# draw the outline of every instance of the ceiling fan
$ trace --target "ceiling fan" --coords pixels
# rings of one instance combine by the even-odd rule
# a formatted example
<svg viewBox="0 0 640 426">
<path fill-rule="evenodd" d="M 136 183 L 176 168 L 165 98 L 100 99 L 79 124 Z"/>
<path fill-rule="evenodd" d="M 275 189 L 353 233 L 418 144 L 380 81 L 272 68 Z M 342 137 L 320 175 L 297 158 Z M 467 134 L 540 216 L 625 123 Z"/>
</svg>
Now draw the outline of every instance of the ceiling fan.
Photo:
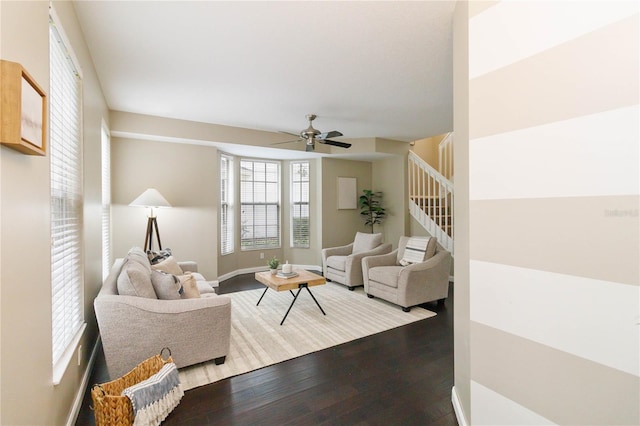
<svg viewBox="0 0 640 426">
<path fill-rule="evenodd" d="M 309 121 L 309 126 L 298 134 L 282 131 L 280 132 L 298 137 L 298 139 L 293 141 L 287 141 L 278 143 L 278 144 L 302 141 L 306 141 L 306 151 L 314 151 L 315 147 L 315 142 L 345 148 L 351 147 L 351 144 L 332 140 L 328 138 L 343 136 L 342 132 L 334 131 L 323 133 L 312 127 L 312 121 L 318 117 L 314 114 L 309 114 L 305 116 Z"/>
</svg>

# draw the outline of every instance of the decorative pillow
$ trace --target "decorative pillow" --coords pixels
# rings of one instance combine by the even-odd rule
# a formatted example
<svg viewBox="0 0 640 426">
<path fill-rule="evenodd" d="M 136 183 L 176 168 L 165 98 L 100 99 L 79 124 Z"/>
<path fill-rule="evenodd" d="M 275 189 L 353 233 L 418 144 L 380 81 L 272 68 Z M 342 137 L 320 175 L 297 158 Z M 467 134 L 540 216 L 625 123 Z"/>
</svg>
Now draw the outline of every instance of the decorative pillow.
<svg viewBox="0 0 640 426">
<path fill-rule="evenodd" d="M 147 252 L 147 256 L 150 263 L 152 265 L 159 263 L 164 260 L 173 255 L 170 248 L 168 248 L 163 250 L 157 251 L 148 250 Z"/>
<path fill-rule="evenodd" d="M 191 274 L 187 273 L 178 277 L 182 286 L 183 292 L 181 295 L 181 299 L 200 298 L 200 293 L 198 289 L 196 280 Z"/>
<path fill-rule="evenodd" d="M 423 262 L 434 255 L 435 249 L 435 239 L 430 237 L 411 237 L 407 242 L 402 259 L 399 261 L 400 265 L 405 266 L 410 264 Z"/>
<path fill-rule="evenodd" d="M 173 257 L 174 256 L 169 256 L 169 257 L 158 263 L 151 266 L 154 269 L 162 271 L 170 274 L 177 275 L 183 275 L 184 271 L 180 267 L 177 262 Z"/>
<path fill-rule="evenodd" d="M 379 246 L 382 242 L 382 233 L 370 234 L 357 232 L 354 240 L 352 252 L 354 254 L 362 252 L 371 250 Z"/>
<path fill-rule="evenodd" d="M 175 300 L 181 298 L 182 288 L 179 278 L 174 275 L 156 270 L 151 270 L 151 282 L 158 299 L 165 300 Z"/>
<path fill-rule="evenodd" d="M 130 249 L 126 257 L 126 258 L 139 264 L 145 268 L 150 274 L 151 267 L 147 256 L 143 250 L 139 247 L 134 247 Z"/>
<path fill-rule="evenodd" d="M 124 265 L 117 279 L 117 283 L 118 295 L 135 296 L 156 299 L 158 299 L 151 282 L 150 274 L 143 265 L 128 259 Z"/>
</svg>

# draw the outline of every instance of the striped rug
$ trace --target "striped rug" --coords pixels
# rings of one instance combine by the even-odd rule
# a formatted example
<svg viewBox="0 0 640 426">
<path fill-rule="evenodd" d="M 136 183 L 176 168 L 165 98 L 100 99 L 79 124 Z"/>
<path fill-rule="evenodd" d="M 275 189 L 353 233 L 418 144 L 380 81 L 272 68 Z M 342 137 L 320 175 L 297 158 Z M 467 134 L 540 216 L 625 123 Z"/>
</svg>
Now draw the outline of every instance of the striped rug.
<svg viewBox="0 0 640 426">
<path fill-rule="evenodd" d="M 310 288 L 327 315 L 322 314 L 306 290 L 302 291 L 283 325 L 279 325 L 293 298 L 289 292 L 276 292 L 269 289 L 259 306 L 255 306 L 264 289 L 244 291 L 228 294 L 232 299 L 231 347 L 225 363 L 217 366 L 213 361 L 181 369 L 180 376 L 184 391 L 190 389 L 310 353 L 417 321 L 435 316 L 433 312 L 415 306 L 409 313 L 403 312 L 400 307 L 378 299 L 368 299 L 361 287 L 351 291 L 341 285 L 329 283 L 325 285 Z"/>
</svg>

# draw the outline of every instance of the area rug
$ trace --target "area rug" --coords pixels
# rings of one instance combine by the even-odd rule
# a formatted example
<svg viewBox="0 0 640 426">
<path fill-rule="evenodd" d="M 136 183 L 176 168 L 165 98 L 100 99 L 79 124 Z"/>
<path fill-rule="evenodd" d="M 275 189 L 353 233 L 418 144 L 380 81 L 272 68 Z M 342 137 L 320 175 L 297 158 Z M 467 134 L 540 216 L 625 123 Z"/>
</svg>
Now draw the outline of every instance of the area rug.
<svg viewBox="0 0 640 426">
<path fill-rule="evenodd" d="M 184 390 L 190 389 L 317 351 L 434 316 L 433 312 L 417 307 L 406 313 L 400 307 L 376 298 L 368 299 L 361 287 L 350 292 L 346 287 L 328 282 L 326 285 L 311 287 L 312 292 L 326 313 L 322 313 L 307 291 L 303 289 L 282 326 L 280 324 L 293 298 L 291 293 L 268 290 L 259 306 L 255 306 L 265 289 L 250 290 L 227 294 L 232 298 L 232 318 L 230 352 L 224 364 L 217 365 L 212 361 L 180 369 L 180 379 Z"/>
</svg>

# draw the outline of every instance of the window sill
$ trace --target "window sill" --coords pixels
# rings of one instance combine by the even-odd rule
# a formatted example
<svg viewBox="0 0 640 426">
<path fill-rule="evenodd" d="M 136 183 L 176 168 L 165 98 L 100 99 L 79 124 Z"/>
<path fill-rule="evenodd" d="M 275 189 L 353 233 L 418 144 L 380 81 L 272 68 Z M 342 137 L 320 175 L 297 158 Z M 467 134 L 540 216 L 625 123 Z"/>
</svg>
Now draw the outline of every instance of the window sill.
<svg viewBox="0 0 640 426">
<path fill-rule="evenodd" d="M 57 386 L 61 381 L 71 361 L 86 328 L 86 323 L 83 323 L 76 334 L 71 341 L 67 347 L 65 351 L 58 361 L 58 362 L 53 365 L 53 376 L 52 380 L 54 386 Z"/>
</svg>

